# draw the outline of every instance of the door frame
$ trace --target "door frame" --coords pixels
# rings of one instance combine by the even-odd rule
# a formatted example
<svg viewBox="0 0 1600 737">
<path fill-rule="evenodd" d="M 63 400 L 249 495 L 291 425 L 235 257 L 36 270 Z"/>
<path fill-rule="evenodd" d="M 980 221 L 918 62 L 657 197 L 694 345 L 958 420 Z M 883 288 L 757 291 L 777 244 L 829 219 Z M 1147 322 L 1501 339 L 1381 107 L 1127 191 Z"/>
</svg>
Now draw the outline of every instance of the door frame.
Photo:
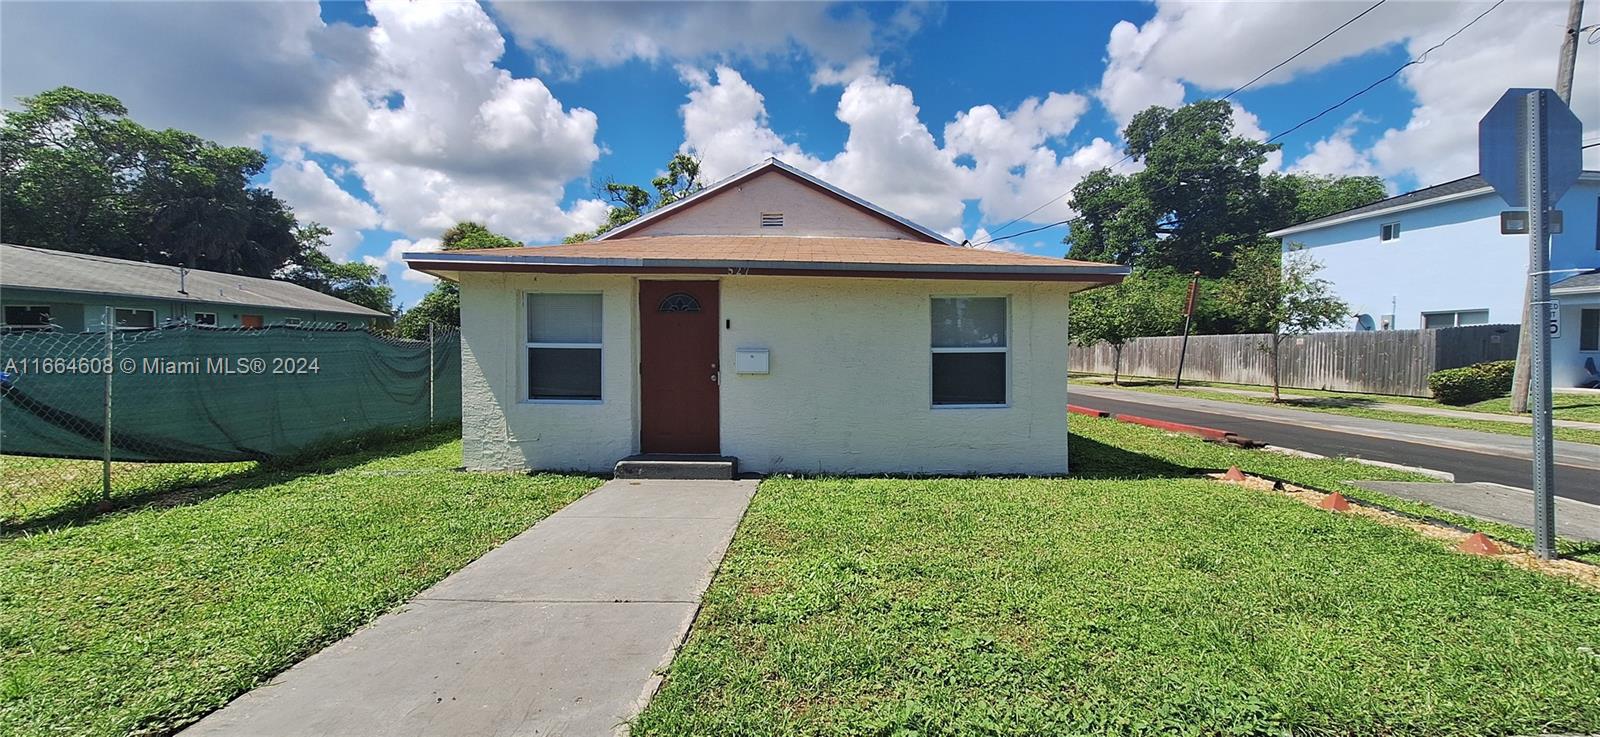
<svg viewBox="0 0 1600 737">
<path fill-rule="evenodd" d="M 716 337 L 713 352 L 713 361 L 717 378 L 714 389 L 716 414 L 712 429 L 716 438 L 715 449 L 704 453 L 684 453 L 684 455 L 720 455 L 722 444 L 721 430 L 722 414 L 722 383 L 726 375 L 722 357 L 723 350 L 722 301 L 722 279 L 700 276 L 681 278 L 668 277 L 639 277 L 634 280 L 634 293 L 636 329 L 634 352 L 635 374 L 637 378 L 637 394 L 638 420 L 635 430 L 635 447 L 639 453 L 662 453 L 645 449 L 645 391 L 646 377 L 643 366 L 646 325 L 644 319 L 646 283 L 668 285 L 677 283 L 708 284 L 714 290 L 716 313 L 712 326 Z"/>
</svg>

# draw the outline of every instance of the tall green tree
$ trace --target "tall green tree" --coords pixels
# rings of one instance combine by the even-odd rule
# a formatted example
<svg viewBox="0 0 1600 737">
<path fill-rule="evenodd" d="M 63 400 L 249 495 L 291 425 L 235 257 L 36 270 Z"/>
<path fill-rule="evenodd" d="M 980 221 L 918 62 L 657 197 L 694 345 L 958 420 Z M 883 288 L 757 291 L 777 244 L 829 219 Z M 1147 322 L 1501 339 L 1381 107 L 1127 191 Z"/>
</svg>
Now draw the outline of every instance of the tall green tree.
<svg viewBox="0 0 1600 737">
<path fill-rule="evenodd" d="M 596 193 L 612 203 L 607 216 L 607 221 L 594 231 L 576 233 L 564 239 L 564 244 L 587 241 L 638 218 L 644 214 L 682 199 L 702 190 L 705 186 L 701 176 L 699 160 L 689 155 L 680 153 L 675 155 L 667 164 L 666 173 L 653 179 L 651 183 L 654 194 L 640 186 L 608 180 Z"/>
<path fill-rule="evenodd" d="M 1088 174 L 1073 190 L 1070 203 L 1079 214 L 1070 224 L 1068 256 L 1185 273 L 1200 271 L 1205 277 L 1222 278 L 1231 272 L 1238 254 L 1260 244 L 1269 230 L 1381 199 L 1385 191 L 1376 177 L 1311 177 L 1295 174 L 1260 174 L 1268 155 L 1280 147 L 1234 134 L 1231 104 L 1218 100 L 1203 100 L 1176 110 L 1154 106 L 1136 115 L 1123 131 L 1127 154 L 1144 165 L 1141 171 L 1122 175 L 1105 168 Z"/>
<path fill-rule="evenodd" d="M 361 262 L 334 262 L 325 251 L 331 230 L 314 221 L 296 228 L 296 238 L 301 250 L 294 260 L 273 276 L 279 279 L 292 282 L 347 301 L 386 313 L 393 313 L 393 290 L 379 267 Z"/>
<path fill-rule="evenodd" d="M 1170 272 L 1160 271 L 1144 271 L 1132 274 L 1120 284 L 1084 292 L 1072 298 L 1069 313 L 1069 339 L 1075 344 L 1086 346 L 1101 342 L 1109 344 L 1113 351 L 1113 384 L 1120 383 L 1120 363 L 1123 348 L 1128 341 L 1137 337 L 1169 334 L 1180 329 L 1183 318 L 1182 313 L 1186 296 L 1187 280 Z"/>
<path fill-rule="evenodd" d="M 1269 357 L 1273 386 L 1273 402 L 1280 402 L 1280 350 L 1285 338 L 1338 326 L 1351 318 L 1348 305 L 1334 295 L 1329 282 L 1316 276 L 1322 266 L 1303 250 L 1281 252 L 1275 248 L 1255 248 L 1243 253 L 1235 273 L 1222 286 L 1221 299 L 1251 323 L 1267 326 L 1267 337 L 1260 347 Z"/>
<path fill-rule="evenodd" d="M 457 283 L 439 279 L 427 294 L 414 306 L 403 312 L 396 322 L 396 332 L 402 337 L 412 339 L 426 339 L 430 324 L 440 327 L 460 327 L 460 293 Z M 442 250 L 456 250 L 519 247 L 526 244 L 492 231 L 480 223 L 465 221 L 452 226 L 441 235 Z"/>
<path fill-rule="evenodd" d="M 292 211 L 268 191 L 249 183 L 267 164 L 265 153 L 246 147 L 225 147 L 180 130 L 150 130 L 129 118 L 125 107 L 115 97 L 64 87 L 20 99 L 21 109 L 6 111 L 0 131 L 0 234 L 5 241 L 48 248 L 262 277 L 268 277 L 300 254 Z"/>
<path fill-rule="evenodd" d="M 483 225 L 472 221 L 463 221 L 446 230 L 441 236 L 441 246 L 443 250 L 457 250 L 520 247 L 526 244 L 493 232 Z"/>
</svg>

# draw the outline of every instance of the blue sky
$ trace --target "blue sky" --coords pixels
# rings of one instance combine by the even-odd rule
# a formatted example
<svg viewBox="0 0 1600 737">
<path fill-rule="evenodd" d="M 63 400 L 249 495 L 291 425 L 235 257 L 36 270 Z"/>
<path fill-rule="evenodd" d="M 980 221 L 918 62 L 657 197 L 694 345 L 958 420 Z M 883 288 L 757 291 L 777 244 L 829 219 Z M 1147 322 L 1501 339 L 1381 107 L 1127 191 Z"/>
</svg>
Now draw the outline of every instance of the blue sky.
<svg viewBox="0 0 1600 737">
<path fill-rule="evenodd" d="M 186 128 L 220 141 L 262 146 L 273 160 L 261 177 L 302 216 L 335 228 L 334 256 L 380 264 L 407 305 L 431 287 L 427 277 L 405 271 L 399 253 L 430 248 L 448 223 L 471 217 L 533 244 L 549 243 L 599 221 L 592 185 L 608 178 L 644 184 L 679 149 L 701 154 L 714 178 L 772 154 L 958 239 L 994 236 L 997 227 L 1068 189 L 1082 174 L 1120 159 L 1119 124 L 1140 108 L 1222 94 L 1283 59 L 1372 4 L 1367 2 L 1244 3 L 644 4 L 138 3 L 0 4 L 0 85 L 6 100 L 66 83 L 119 96 L 142 123 Z M 1476 119 L 1507 86 L 1548 86 L 1553 80 L 1564 2 L 1509 2 L 1420 65 L 1286 139 L 1271 169 L 1382 176 L 1395 191 L 1474 173 Z M 1493 3 L 1391 2 L 1234 98 L 1239 131 L 1266 138 L 1378 78 L 1465 24 Z M 995 242 L 994 246 L 1060 256 L 1063 227 Z M 1582 84 L 1573 107 L 1600 138 L 1600 86 Z M 1071 216 L 1065 199 L 1002 231 L 1001 236 Z M 1593 80 L 1598 47 L 1586 46 L 1578 78 Z"/>
</svg>

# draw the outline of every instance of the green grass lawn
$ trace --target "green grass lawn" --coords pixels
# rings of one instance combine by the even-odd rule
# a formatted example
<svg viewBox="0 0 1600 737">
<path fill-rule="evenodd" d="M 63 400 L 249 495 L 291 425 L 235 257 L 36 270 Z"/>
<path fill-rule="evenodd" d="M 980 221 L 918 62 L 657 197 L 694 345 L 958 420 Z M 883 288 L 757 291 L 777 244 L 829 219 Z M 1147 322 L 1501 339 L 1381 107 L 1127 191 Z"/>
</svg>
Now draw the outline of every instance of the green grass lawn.
<svg viewBox="0 0 1600 737">
<path fill-rule="evenodd" d="M 1269 399 L 1208 390 L 1212 388 L 1242 389 L 1271 392 L 1269 387 L 1186 381 L 1184 389 L 1173 389 L 1169 380 L 1123 377 L 1120 388 L 1160 394 L 1266 406 L 1275 406 L 1406 423 L 1482 431 L 1531 437 L 1531 426 L 1525 423 L 1417 414 L 1385 409 L 1377 406 L 1383 403 L 1511 415 L 1508 396 L 1464 406 L 1452 406 L 1421 398 L 1358 394 L 1302 389 L 1284 389 L 1285 401 L 1275 405 Z M 1600 423 L 1600 398 L 1586 395 L 1558 394 L 1553 397 L 1553 416 L 1560 419 Z M 1556 427 L 1554 432 L 1556 439 L 1600 445 L 1600 430 Z M 1074 373 L 1071 381 L 1109 386 L 1109 377 Z"/>
<path fill-rule="evenodd" d="M 1455 553 L 1408 530 L 1322 511 L 1283 497 L 1189 477 L 1183 465 L 1220 461 L 1185 440 L 1107 421 L 1072 418 L 1074 477 L 1066 479 L 768 479 L 757 495 L 663 689 L 636 722 L 634 735 L 1358 734 L 1501 734 L 1600 731 L 1600 593 L 1495 561 Z M 1262 469 L 1337 479 L 1338 464 L 1254 453 Z"/>
<path fill-rule="evenodd" d="M 70 520 L 89 512 L 103 500 L 101 461 L 53 459 L 0 455 L 0 532 Z M 244 478 L 257 471 L 261 464 L 254 462 L 224 463 L 126 463 L 112 463 L 111 501 L 113 505 L 135 503 L 177 490 L 201 484 Z"/>
<path fill-rule="evenodd" d="M 84 735 L 163 734 L 212 710 L 266 678 L 360 626 L 596 486 L 600 480 L 576 476 L 460 473 L 461 442 L 446 434 L 435 434 L 331 458 L 295 470 L 265 469 L 216 487 L 168 493 L 143 506 L 88 519 L 67 527 L 0 537 L 0 735 Z"/>
</svg>

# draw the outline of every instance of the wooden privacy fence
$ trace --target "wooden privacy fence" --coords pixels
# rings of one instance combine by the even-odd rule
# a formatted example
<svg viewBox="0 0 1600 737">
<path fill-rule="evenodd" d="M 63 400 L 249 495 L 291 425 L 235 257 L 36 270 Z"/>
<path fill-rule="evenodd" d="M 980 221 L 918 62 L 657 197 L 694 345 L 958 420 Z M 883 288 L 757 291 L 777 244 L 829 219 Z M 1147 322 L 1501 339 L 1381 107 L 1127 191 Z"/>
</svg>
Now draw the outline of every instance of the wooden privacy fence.
<svg viewBox="0 0 1600 737">
<path fill-rule="evenodd" d="M 1434 371 L 1488 361 L 1515 359 L 1518 325 L 1481 325 L 1440 329 L 1333 332 L 1285 337 L 1281 345 L 1280 381 L 1286 387 L 1425 397 L 1431 396 L 1426 377 Z M 1184 367 L 1184 379 L 1259 385 L 1271 385 L 1270 355 L 1264 350 L 1272 336 L 1264 334 L 1190 336 Z M 1134 338 L 1123 346 L 1120 369 L 1121 375 L 1172 379 L 1177 369 L 1181 336 Z M 1068 365 L 1072 371 L 1112 374 L 1115 352 L 1110 344 L 1101 343 L 1086 347 L 1073 347 Z"/>
</svg>

